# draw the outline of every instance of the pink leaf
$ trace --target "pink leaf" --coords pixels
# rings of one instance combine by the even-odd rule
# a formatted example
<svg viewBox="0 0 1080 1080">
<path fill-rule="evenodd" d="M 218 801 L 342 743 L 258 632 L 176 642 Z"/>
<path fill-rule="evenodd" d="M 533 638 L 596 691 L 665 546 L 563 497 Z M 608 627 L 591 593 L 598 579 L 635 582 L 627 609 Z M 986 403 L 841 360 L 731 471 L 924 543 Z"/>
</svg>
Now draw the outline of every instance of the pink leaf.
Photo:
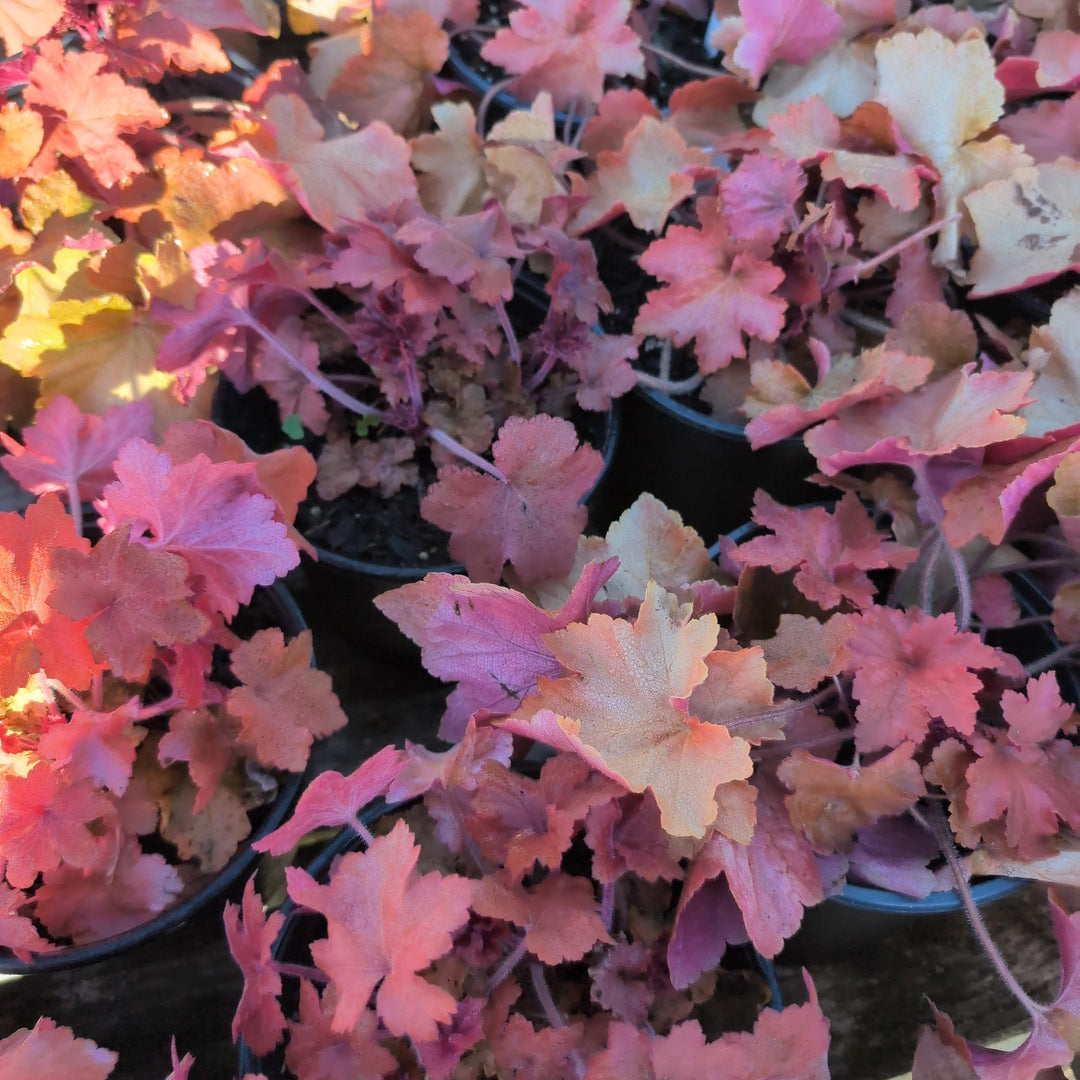
<svg viewBox="0 0 1080 1080">
<path fill-rule="evenodd" d="M 446 465 L 420 505 L 423 518 L 451 532 L 450 554 L 464 562 L 471 578 L 484 582 L 497 581 L 508 561 L 526 584 L 565 576 L 572 566 L 578 539 L 587 520 L 587 510 L 580 502 L 597 480 L 604 466 L 600 453 L 590 446 L 578 446 L 574 426 L 567 421 L 541 414 L 530 419 L 512 417 L 504 424 L 492 449 L 495 466 L 506 476 L 505 483 L 484 472 Z"/>
<path fill-rule="evenodd" d="M 231 618 L 243 603 L 249 602 L 256 585 L 268 585 L 299 563 L 299 553 L 287 538 L 285 525 L 275 520 L 276 504 L 263 494 L 253 464 L 213 463 L 201 454 L 179 466 L 144 440 L 133 440 L 124 447 L 116 461 L 117 482 L 108 486 L 99 508 L 107 531 L 117 528 L 124 520 L 133 520 L 132 537 L 153 550 L 164 550 L 184 556 L 194 578 L 200 579 L 209 605 Z"/>
<path fill-rule="evenodd" d="M 149 401 L 141 400 L 128 405 L 110 407 L 102 417 L 83 414 L 69 398 L 60 394 L 38 411 L 33 425 L 23 429 L 24 446 L 0 431 L 0 441 L 9 452 L 0 462 L 10 475 L 28 491 L 39 495 L 56 490 L 70 503 L 73 492 L 80 501 L 90 501 L 101 496 L 104 486 L 115 479 L 113 463 L 121 446 L 132 438 L 151 439 L 154 419 Z"/>
<path fill-rule="evenodd" d="M 353 825 L 360 810 L 376 798 L 385 794 L 406 764 L 407 758 L 399 749 L 389 746 L 381 749 L 347 777 L 333 770 L 320 773 L 303 792 L 289 821 L 252 845 L 257 851 L 281 856 L 294 847 L 304 834 L 318 828 L 341 825 Z"/>
<path fill-rule="evenodd" d="M 537 607 L 519 592 L 496 585 L 474 583 L 459 575 L 429 574 L 420 582 L 406 585 L 375 598 L 377 608 L 396 622 L 404 634 L 421 646 L 424 666 L 433 676 L 458 683 L 447 703 L 439 737 L 457 742 L 470 716 L 482 708 L 492 713 L 511 713 L 535 687 L 538 675 L 559 676 L 562 667 L 542 641 L 543 635 L 587 618 L 596 593 L 618 568 L 616 559 L 587 564 L 566 603 L 554 614 Z"/>
</svg>

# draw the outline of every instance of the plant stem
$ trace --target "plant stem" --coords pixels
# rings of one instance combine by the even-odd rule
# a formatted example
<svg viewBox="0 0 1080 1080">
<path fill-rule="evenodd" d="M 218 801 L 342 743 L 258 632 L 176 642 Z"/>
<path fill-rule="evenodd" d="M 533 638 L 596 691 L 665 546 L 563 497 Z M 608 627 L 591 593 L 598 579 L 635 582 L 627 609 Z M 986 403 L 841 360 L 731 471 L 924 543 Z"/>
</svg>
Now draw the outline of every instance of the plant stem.
<svg viewBox="0 0 1080 1080">
<path fill-rule="evenodd" d="M 703 376 L 699 373 L 680 381 L 667 380 L 653 376 L 641 371 L 636 371 L 636 377 L 639 384 L 672 396 L 678 396 L 691 393 L 699 387 L 704 380 Z"/>
<path fill-rule="evenodd" d="M 972 611 L 972 601 L 971 586 L 967 570 L 962 557 L 945 539 L 944 548 L 953 568 L 959 603 L 959 608 L 956 618 L 958 631 L 965 631 L 969 628 Z M 925 462 L 919 461 L 912 465 L 915 490 L 923 501 L 943 538 L 945 519 L 944 509 L 933 490 L 928 476 Z"/>
<path fill-rule="evenodd" d="M 741 726 L 745 726 L 765 720 L 784 717 L 798 712 L 807 707 L 812 707 L 828 699 L 836 692 L 836 688 L 830 684 L 809 697 L 791 702 L 759 713 L 741 717 L 725 722 L 724 726 L 730 731 L 735 731 Z"/>
<path fill-rule="evenodd" d="M 717 78 L 721 73 L 715 68 L 711 69 L 704 66 L 695 64 L 685 60 L 677 55 L 650 43 L 641 42 L 643 49 L 663 59 L 669 63 L 688 72 L 707 78 Z"/>
<path fill-rule="evenodd" d="M 1050 654 L 1024 666 L 1024 674 L 1029 678 L 1042 672 L 1052 668 L 1062 661 L 1067 660 L 1080 653 L 1080 642 L 1064 645 Z"/>
<path fill-rule="evenodd" d="M 533 962 L 530 966 L 530 975 L 533 987 L 549 1026 L 553 1029 L 563 1029 L 566 1024 L 555 1003 L 545 977 L 543 966 L 538 962 Z M 574 1065 L 576 1075 L 579 1079 L 585 1075 L 586 1069 L 584 1061 L 579 1051 L 573 1049 L 570 1055 Z"/>
<path fill-rule="evenodd" d="M 429 438 L 445 447 L 457 456 L 481 471 L 485 472 L 504 484 L 510 483 L 505 474 L 494 465 L 470 451 L 450 435 L 440 429 L 432 427 L 428 429 Z"/>
<path fill-rule="evenodd" d="M 840 314 L 840 318 L 849 325 L 881 335 L 882 337 L 893 329 L 890 325 L 882 320 L 876 319 L 859 312 L 845 308 Z"/>
<path fill-rule="evenodd" d="M 602 886 L 601 903 L 601 918 L 609 934 L 612 929 L 614 918 L 615 894 L 615 882 L 607 882 Z"/>
<path fill-rule="evenodd" d="M 918 242 L 959 220 L 961 216 L 959 213 L 937 222 L 933 222 L 907 237 L 870 259 L 836 268 L 828 285 L 828 289 L 834 289 L 857 280 L 865 274 L 873 271 L 909 246 Z"/>
<path fill-rule="evenodd" d="M 949 866 L 970 925 L 984 951 L 993 965 L 1000 979 L 1034 1021 L 1041 1019 L 1044 1009 L 1030 997 L 1013 975 L 993 940 L 975 903 L 967 880 L 960 865 L 954 842 L 941 805 L 934 805 L 931 810 L 931 819 L 939 846 Z"/>
<path fill-rule="evenodd" d="M 317 297 L 312 290 L 306 289 L 301 294 L 324 318 L 350 341 L 353 341 L 351 329 L 343 320 Z"/>
<path fill-rule="evenodd" d="M 374 841 L 374 836 L 364 823 L 358 819 L 349 823 L 349 827 L 363 840 L 366 848 L 370 848 Z"/>
<path fill-rule="evenodd" d="M 390 417 L 385 412 L 360 401 L 333 383 L 320 372 L 304 364 L 281 340 L 259 321 L 252 317 L 233 297 L 233 304 L 241 315 L 240 323 L 254 331 L 295 369 L 329 397 L 358 415 L 371 417 L 382 423 L 390 423 Z"/>
<path fill-rule="evenodd" d="M 329 982 L 329 977 L 313 966 L 274 961 L 271 966 L 280 975 L 285 975 L 303 979 L 307 979 L 318 983 L 325 984 Z"/>
<path fill-rule="evenodd" d="M 939 531 L 935 530 L 933 542 L 925 555 L 926 561 L 922 577 L 920 592 L 920 606 L 924 612 L 929 613 L 933 610 L 934 584 L 934 579 L 937 566 L 945 541 L 944 534 Z"/>
<path fill-rule="evenodd" d="M 523 935 L 512 950 L 488 980 L 485 990 L 485 996 L 490 996 L 494 991 L 512 972 L 527 952 L 524 935 Z"/>
<path fill-rule="evenodd" d="M 502 299 L 500 298 L 494 306 L 509 347 L 512 362 L 520 369 L 522 357 L 520 345 Z"/>
<path fill-rule="evenodd" d="M 486 114 L 491 104 L 497 96 L 516 80 L 516 76 L 511 76 L 493 84 L 485 93 L 478 106 L 476 117 L 476 129 L 481 138 L 485 138 Z"/>
<path fill-rule="evenodd" d="M 332 382 L 320 372 L 305 365 L 267 328 L 243 310 L 234 300 L 238 311 L 242 314 L 241 325 L 250 327 L 314 385 L 333 400 L 359 415 L 372 417 L 382 423 L 392 424 L 390 416 L 383 411 L 363 403 Z M 474 467 L 491 475 L 504 484 L 508 482 L 504 474 L 497 467 L 470 451 L 451 435 L 435 427 L 428 427 L 427 432 L 432 440 L 442 445 L 452 453 Z"/>
</svg>

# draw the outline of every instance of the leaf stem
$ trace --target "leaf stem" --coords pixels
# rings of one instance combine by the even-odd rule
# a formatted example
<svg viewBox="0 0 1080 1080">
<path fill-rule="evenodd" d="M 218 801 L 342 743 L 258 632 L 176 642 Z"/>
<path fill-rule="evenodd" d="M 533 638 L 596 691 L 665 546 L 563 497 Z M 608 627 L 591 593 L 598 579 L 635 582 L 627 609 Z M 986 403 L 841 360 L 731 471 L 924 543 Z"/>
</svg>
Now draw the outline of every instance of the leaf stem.
<svg viewBox="0 0 1080 1080">
<path fill-rule="evenodd" d="M 615 895 L 615 881 L 604 883 L 602 887 L 601 900 L 601 918 L 609 934 L 612 930 L 614 919 Z"/>
<path fill-rule="evenodd" d="M 704 380 L 700 372 L 683 380 L 665 380 L 641 371 L 636 371 L 637 382 L 645 387 L 656 390 L 674 397 L 691 393 L 699 387 Z"/>
<path fill-rule="evenodd" d="M 1080 654 L 1080 642 L 1075 642 L 1061 647 L 1038 660 L 1024 666 L 1024 673 L 1026 677 L 1030 677 L 1052 668 L 1062 661 L 1067 660 L 1074 656 Z"/>
<path fill-rule="evenodd" d="M 494 99 L 515 81 L 516 76 L 511 76 L 492 84 L 485 93 L 478 106 L 476 116 L 476 129 L 481 138 L 485 138 L 486 115 Z"/>
<path fill-rule="evenodd" d="M 505 307 L 504 301 L 500 298 L 496 302 L 494 306 L 510 350 L 510 357 L 515 366 L 520 368 L 522 359 L 521 349 L 517 336 Z"/>
<path fill-rule="evenodd" d="M 390 414 L 360 401 L 335 384 L 320 372 L 305 365 L 266 327 L 247 313 L 234 298 L 234 303 L 242 316 L 241 325 L 250 327 L 314 385 L 332 399 L 358 415 L 371 417 L 382 423 L 393 424 Z M 432 440 L 442 445 L 456 456 L 505 484 L 509 481 L 497 467 L 470 451 L 451 435 L 435 427 L 428 427 L 427 432 Z"/>
<path fill-rule="evenodd" d="M 518 940 L 514 948 L 507 956 L 489 979 L 485 989 L 485 996 L 489 997 L 495 990 L 510 975 L 527 952 L 524 934 Z"/>
<path fill-rule="evenodd" d="M 907 237 L 870 259 L 840 267 L 835 268 L 827 287 L 831 290 L 856 281 L 865 274 L 873 271 L 908 247 L 939 231 L 950 224 L 960 220 L 961 215 L 957 213 L 939 221 L 933 222 Z"/>
<path fill-rule="evenodd" d="M 537 961 L 533 961 L 529 967 L 532 984 L 538 1000 L 542 1008 L 549 1027 L 553 1029 L 561 1029 L 565 1027 L 566 1023 L 555 1003 L 545 977 L 543 966 Z"/>
<path fill-rule="evenodd" d="M 973 898 L 969 884 L 961 866 L 954 842 L 942 808 L 939 804 L 935 804 L 930 811 L 931 822 L 940 848 L 954 877 L 956 887 L 972 930 L 1001 980 L 1035 1022 L 1044 1015 L 1044 1009 L 1028 995 L 1012 973 L 993 940 Z"/>
<path fill-rule="evenodd" d="M 798 712 L 808 707 L 813 707 L 828 699 L 836 693 L 836 687 L 829 683 L 821 690 L 806 698 L 797 700 L 771 709 L 725 722 L 724 726 L 730 731 L 735 731 L 741 726 L 745 726 L 765 720 L 784 717 Z"/>
<path fill-rule="evenodd" d="M 959 603 L 959 609 L 956 617 L 958 631 L 965 631 L 969 628 L 972 611 L 972 600 L 971 585 L 962 555 L 945 539 L 944 548 L 953 568 Z M 919 461 L 911 466 L 914 473 L 914 485 L 917 493 L 923 501 L 943 538 L 945 519 L 944 509 L 933 490 L 929 479 L 925 462 Z"/>
<path fill-rule="evenodd" d="M 685 60 L 677 55 L 650 43 L 642 42 L 642 48 L 647 51 L 673 65 L 686 71 L 707 78 L 716 78 L 720 73 L 717 69 L 695 64 Z"/>
<path fill-rule="evenodd" d="M 314 966 L 274 961 L 271 966 L 280 975 L 285 975 L 320 983 L 325 984 L 330 981 L 328 976 Z"/>
</svg>

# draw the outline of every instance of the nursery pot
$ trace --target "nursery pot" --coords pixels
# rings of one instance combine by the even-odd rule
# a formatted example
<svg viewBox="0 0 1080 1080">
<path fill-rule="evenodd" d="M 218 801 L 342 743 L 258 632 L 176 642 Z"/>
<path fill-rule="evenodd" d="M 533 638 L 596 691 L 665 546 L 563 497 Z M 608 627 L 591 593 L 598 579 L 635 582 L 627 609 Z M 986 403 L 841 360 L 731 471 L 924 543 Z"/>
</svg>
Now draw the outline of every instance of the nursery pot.
<svg viewBox="0 0 1080 1080">
<path fill-rule="evenodd" d="M 871 885 L 846 882 L 839 893 L 826 898 L 824 903 L 806 912 L 802 928 L 785 948 L 785 957 L 801 963 L 861 948 L 869 941 L 886 935 L 898 916 L 960 916 L 964 905 L 956 889 L 937 891 L 920 898 L 900 894 Z M 986 634 L 987 643 L 1007 651 L 1026 664 L 1056 651 L 1060 644 L 1048 623 L 1034 626 L 993 629 Z M 1023 617 L 1050 614 L 1052 605 L 1037 583 L 1021 571 L 1008 574 Z M 976 905 L 982 906 L 1020 892 L 1029 882 L 1023 878 L 991 877 L 971 882 L 971 892 Z M 1058 674 L 1063 699 L 1080 704 L 1080 677 L 1074 667 L 1065 664 Z M 741 543 L 764 530 L 751 520 L 729 534 L 731 541 Z M 714 559 L 719 553 L 719 545 L 709 550 Z M 832 501 L 812 504 L 831 507 Z"/>
<path fill-rule="evenodd" d="M 175 929 L 203 908 L 224 897 L 232 887 L 247 874 L 257 856 L 251 844 L 280 826 L 290 812 L 303 784 L 303 774 L 281 774 L 278 792 L 272 802 L 253 811 L 253 831 L 224 867 L 185 892 L 177 902 L 147 921 L 122 933 L 85 944 L 69 946 L 38 955 L 30 962 L 21 961 L 4 949 L 0 951 L 0 974 L 25 974 L 71 968 L 110 958 Z M 271 625 L 283 630 L 288 640 L 307 629 L 300 609 L 282 584 L 277 582 L 266 588 L 257 588 L 250 604 L 243 608 L 230 626 L 242 635 Z"/>
<path fill-rule="evenodd" d="M 754 451 L 741 426 L 720 421 L 654 389 L 639 386 L 623 399 L 622 435 L 611 470 L 608 495 L 616 505 L 629 505 L 640 491 L 650 492 L 679 514 L 710 543 L 744 523 L 750 514 L 756 489 L 762 488 L 786 505 L 798 505 L 820 499 L 821 489 L 806 479 L 816 466 L 800 438 L 788 438 Z"/>
<path fill-rule="evenodd" d="M 309 945 L 316 933 L 325 933 L 325 919 L 321 914 L 299 909 L 291 898 L 287 898 L 280 909 L 286 918 L 270 951 L 274 962 L 305 965 L 311 962 Z M 336 858 L 359 846 L 361 839 L 351 828 L 344 827 L 303 868 L 317 881 L 325 884 L 332 864 Z M 260 1074 L 274 1080 L 286 1076 L 283 1048 L 279 1047 L 269 1054 L 262 1056 L 255 1055 L 242 1037 L 238 1044 L 239 1065 L 237 1075 Z M 768 987 L 770 995 L 769 1007 L 778 1011 L 783 1009 L 781 991 L 773 963 L 748 945 L 731 949 L 736 953 L 745 947 L 745 967 L 755 969 Z M 388 805 L 377 802 L 362 813 L 358 819 L 369 827 L 384 814 L 391 813 L 407 804 Z M 282 1002 L 287 1016 L 296 1008 L 296 993 Z M 282 984 L 290 991 L 296 986 L 296 979 L 287 979 Z"/>
<path fill-rule="evenodd" d="M 432 562 L 421 559 L 398 566 L 353 558 L 313 542 L 316 558 L 304 557 L 301 567 L 290 575 L 287 582 L 300 599 L 302 610 L 318 636 L 321 630 L 332 628 L 335 634 L 362 648 L 396 658 L 418 657 L 418 648 L 372 605 L 374 598 L 386 591 L 423 578 L 427 573 L 465 573 L 463 565 L 456 562 Z M 213 417 L 217 424 L 239 434 L 254 451 L 265 452 L 281 447 L 276 435 L 280 428 L 277 406 L 260 387 L 242 395 L 224 378 L 219 384 L 214 398 Z M 605 461 L 599 482 L 585 498 L 590 505 L 590 520 L 595 526 L 606 526 L 610 520 L 606 476 L 615 455 L 620 431 L 620 413 L 617 401 L 607 413 L 581 413 L 582 422 Z M 596 493 L 597 507 L 591 504 Z"/>
</svg>

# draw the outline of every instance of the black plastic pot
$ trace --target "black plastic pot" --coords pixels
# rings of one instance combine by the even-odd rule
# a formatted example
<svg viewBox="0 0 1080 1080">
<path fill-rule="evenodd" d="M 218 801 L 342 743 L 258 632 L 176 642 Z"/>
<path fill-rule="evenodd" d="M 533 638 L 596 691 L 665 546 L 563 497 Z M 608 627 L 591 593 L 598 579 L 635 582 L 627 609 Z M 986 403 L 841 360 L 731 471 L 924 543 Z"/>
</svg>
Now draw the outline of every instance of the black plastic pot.
<svg viewBox="0 0 1080 1080">
<path fill-rule="evenodd" d="M 737 528 L 749 518 L 756 490 L 760 487 L 787 505 L 800 505 L 820 499 L 822 489 L 807 480 L 816 465 L 800 438 L 789 438 L 756 451 L 752 449 L 742 426 L 721 422 L 657 391 L 640 386 L 623 399 L 623 430 L 607 486 L 607 495 L 617 505 L 628 506 L 641 491 L 650 492 L 679 514 L 711 544 L 719 536 Z"/>
<path fill-rule="evenodd" d="M 269 805 L 256 811 L 255 826 L 251 834 L 221 871 L 207 878 L 176 903 L 146 922 L 125 932 L 87 944 L 70 946 L 36 956 L 30 963 L 19 960 L 4 949 L 0 949 L 0 974 L 27 974 L 78 967 L 115 956 L 175 929 L 203 908 L 224 897 L 236 883 L 245 877 L 258 856 L 251 844 L 280 826 L 291 811 L 303 785 L 304 775 L 298 773 L 282 775 L 277 796 Z M 269 587 L 257 589 L 250 604 L 241 611 L 231 625 L 242 636 L 259 628 L 274 626 L 283 630 L 288 641 L 307 628 L 300 610 L 284 585 L 278 582 Z"/>
<path fill-rule="evenodd" d="M 956 889 L 938 891 L 922 898 L 903 895 L 873 886 L 845 882 L 840 893 L 827 898 L 824 904 L 807 912 L 807 919 L 791 947 L 801 963 L 808 957 L 805 941 L 825 939 L 855 945 L 869 936 L 881 934 L 895 916 L 931 916 L 962 911 L 964 905 Z M 1035 626 L 995 629 L 987 633 L 987 643 L 1011 653 L 1026 665 L 1058 650 L 1060 643 L 1049 624 Z M 1028 574 L 1012 573 L 1009 577 L 1023 616 L 1047 615 L 1052 611 L 1052 605 L 1040 587 Z M 1029 883 L 1025 878 L 987 878 L 972 884 L 971 893 L 977 905 L 982 906 L 1015 894 Z M 1059 683 L 1064 700 L 1080 706 L 1080 674 L 1072 665 L 1066 665 L 1059 671 Z M 741 543 L 765 530 L 750 520 L 728 534 L 733 543 Z M 817 501 L 812 505 L 832 507 L 833 501 Z M 709 550 L 713 559 L 719 556 L 719 544 Z"/>
<path fill-rule="evenodd" d="M 289 897 L 280 908 L 286 919 L 272 947 L 271 953 L 274 961 L 304 965 L 312 963 L 308 945 L 317 934 L 325 934 L 325 918 L 318 913 L 298 910 L 294 901 Z M 305 866 L 305 870 L 318 881 L 325 881 L 333 861 L 341 855 L 358 847 L 362 840 L 352 829 L 345 827 Z M 241 1037 L 238 1045 L 239 1061 L 238 1075 L 261 1074 L 273 1080 L 285 1076 L 284 1052 L 281 1048 L 263 1057 L 255 1055 Z M 769 1007 L 778 1011 L 783 1009 L 781 991 L 773 962 L 745 945 L 747 967 L 757 967 L 770 992 Z M 369 826 L 384 814 L 393 811 L 404 804 L 388 805 L 377 803 L 360 815 L 360 821 Z M 296 1002 L 287 1000 L 285 1004 L 286 1016 L 296 1006 Z M 738 952 L 739 946 L 731 951 Z"/>
<path fill-rule="evenodd" d="M 428 572 L 465 573 L 463 564 L 455 562 L 390 565 L 356 559 L 314 544 L 316 559 L 304 557 L 300 568 L 288 577 L 288 584 L 299 599 L 303 612 L 318 636 L 321 627 L 335 627 L 335 633 L 364 648 L 393 657 L 420 656 L 417 647 L 399 631 L 396 625 L 373 608 L 373 599 L 387 590 L 422 579 Z M 255 451 L 264 452 L 276 448 L 273 444 L 279 425 L 277 407 L 259 387 L 242 396 L 224 379 L 216 391 L 212 414 L 216 423 L 239 434 Z M 590 507 L 590 529 L 603 529 L 617 513 L 610 502 L 606 480 L 620 436 L 620 404 L 614 401 L 611 409 L 605 414 L 583 413 L 584 423 L 595 423 L 595 444 L 604 458 L 604 473 L 585 499 Z"/>
</svg>

